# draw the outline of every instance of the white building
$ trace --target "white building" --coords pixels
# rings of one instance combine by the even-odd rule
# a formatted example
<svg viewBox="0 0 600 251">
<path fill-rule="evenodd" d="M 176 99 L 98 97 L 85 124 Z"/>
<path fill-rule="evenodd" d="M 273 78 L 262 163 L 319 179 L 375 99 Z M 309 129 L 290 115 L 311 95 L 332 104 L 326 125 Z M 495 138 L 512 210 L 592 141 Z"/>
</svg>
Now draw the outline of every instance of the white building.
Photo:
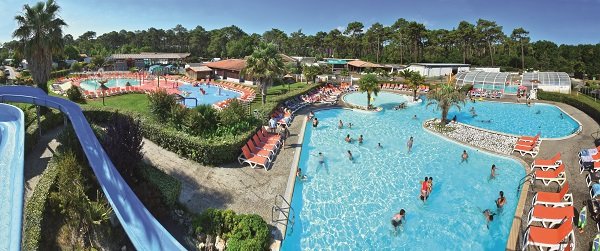
<svg viewBox="0 0 600 251">
<path fill-rule="evenodd" d="M 413 63 L 408 66 L 407 69 L 418 72 L 425 77 L 437 77 L 444 76 L 452 74 L 456 74 L 460 72 L 468 72 L 470 69 L 470 64 L 465 64 L 443 63 Z"/>
<path fill-rule="evenodd" d="M 571 80 L 568 74 L 564 72 L 524 72 L 522 78 L 522 84 L 526 86 L 531 89 L 536 88 L 546 91 L 551 92 L 570 93 L 571 89 Z"/>
<path fill-rule="evenodd" d="M 499 73 L 500 71 L 500 67 L 475 67 L 471 68 L 471 71 L 477 71 L 490 72 Z"/>
</svg>

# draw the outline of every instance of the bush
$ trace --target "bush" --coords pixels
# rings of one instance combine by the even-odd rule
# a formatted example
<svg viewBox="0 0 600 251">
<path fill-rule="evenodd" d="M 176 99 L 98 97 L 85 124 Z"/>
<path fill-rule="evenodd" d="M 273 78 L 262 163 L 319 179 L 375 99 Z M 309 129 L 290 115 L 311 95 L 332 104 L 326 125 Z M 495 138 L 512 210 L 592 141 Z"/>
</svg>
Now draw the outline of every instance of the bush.
<svg viewBox="0 0 600 251">
<path fill-rule="evenodd" d="M 200 105 L 189 111 L 187 116 L 185 122 L 187 128 L 187 132 L 193 135 L 201 135 L 210 132 L 214 131 L 217 127 L 219 122 L 219 115 L 215 109 L 209 105 Z"/>
<path fill-rule="evenodd" d="M 52 188 L 58 173 L 56 165 L 56 159 L 52 159 L 42 174 L 34 190 L 32 195 L 26 203 L 24 211 L 23 234 L 22 246 L 23 250 L 37 250 L 41 249 L 42 231 L 42 227 L 45 221 L 44 217 L 48 209 L 48 204 L 47 202 Z"/>
<path fill-rule="evenodd" d="M 143 138 L 140 120 L 136 120 L 129 116 L 123 115 L 117 112 L 112 114 L 111 118 L 107 121 L 106 132 L 101 141 L 103 147 L 115 166 L 123 177 L 127 180 L 134 178 L 137 174 L 137 168 L 143 157 L 141 151 L 143 144 Z"/>
<path fill-rule="evenodd" d="M 81 72 L 83 67 L 83 65 L 82 64 L 78 62 L 75 62 L 71 65 L 70 70 L 72 72 Z"/>
<path fill-rule="evenodd" d="M 68 69 L 63 69 L 65 70 L 52 71 L 50 75 L 50 78 L 57 78 L 64 77 L 70 74 L 70 70 Z"/>
<path fill-rule="evenodd" d="M 564 103 L 572 106 L 584 112 L 598 123 L 600 123 L 600 105 L 591 98 L 587 96 L 583 95 L 579 95 L 565 94 L 550 92 L 546 92 L 539 90 L 536 96 L 540 99 Z"/>
<path fill-rule="evenodd" d="M 169 119 L 171 126 L 181 131 L 184 127 L 184 122 L 189 115 L 187 114 L 189 113 L 187 108 L 181 105 L 173 105 L 171 107 Z"/>
<path fill-rule="evenodd" d="M 170 95 L 164 90 L 159 88 L 159 89 L 155 91 L 150 93 L 148 97 L 150 105 L 149 104 L 150 113 L 154 115 L 159 121 L 168 121 L 171 114 L 171 110 L 172 106 L 176 105 L 176 101 L 174 97 Z"/>
<path fill-rule="evenodd" d="M 142 177 L 157 187 L 161 194 L 165 203 L 169 206 L 174 206 L 178 200 L 181 190 L 181 182 L 175 178 L 171 176 L 152 166 L 142 163 L 141 164 Z"/>
<path fill-rule="evenodd" d="M 84 103 L 85 100 L 80 89 L 77 86 L 73 85 L 67 90 L 67 92 L 66 93 L 69 100 L 74 101 L 72 102 Z"/>
<path fill-rule="evenodd" d="M 192 220 L 192 226 L 196 234 L 201 233 L 220 236 L 227 240 L 227 250 L 266 250 L 270 239 L 269 229 L 267 223 L 259 216 L 255 214 L 245 215 L 237 215 L 231 210 L 211 209 L 206 210 Z"/>
</svg>

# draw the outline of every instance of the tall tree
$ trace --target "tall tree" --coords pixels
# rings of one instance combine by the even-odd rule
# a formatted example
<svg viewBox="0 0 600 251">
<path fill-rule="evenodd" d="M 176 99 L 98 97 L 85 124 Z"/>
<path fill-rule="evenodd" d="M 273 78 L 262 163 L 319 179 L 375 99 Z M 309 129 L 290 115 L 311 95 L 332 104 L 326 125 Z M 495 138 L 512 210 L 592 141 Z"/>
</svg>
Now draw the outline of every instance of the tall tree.
<svg viewBox="0 0 600 251">
<path fill-rule="evenodd" d="M 476 34 L 475 26 L 472 24 L 466 21 L 461 21 L 458 26 L 457 30 L 456 31 L 456 36 L 458 44 L 461 44 L 462 49 L 463 63 L 467 63 L 469 59 L 469 51 L 475 38 L 475 32 Z"/>
<path fill-rule="evenodd" d="M 497 42 L 501 40 L 504 35 L 502 31 L 502 26 L 497 26 L 496 22 L 483 19 L 479 19 L 477 22 L 477 30 L 482 39 L 488 46 L 489 50 L 489 54 L 491 61 L 491 66 L 494 66 L 494 46 Z"/>
<path fill-rule="evenodd" d="M 266 103 L 267 89 L 272 84 L 273 80 L 282 77 L 285 70 L 284 64 L 282 59 L 274 44 L 261 43 L 247 59 L 245 68 L 242 73 L 256 81 L 261 91 L 262 101 L 263 106 Z"/>
<path fill-rule="evenodd" d="M 530 33 L 521 27 L 518 28 L 514 29 L 511 35 L 511 39 L 519 43 L 521 51 L 521 56 L 522 70 L 525 71 L 525 67 L 524 50 L 524 41 L 526 42 L 530 41 L 529 40 L 528 34 Z"/>
<path fill-rule="evenodd" d="M 18 24 L 17 29 L 13 32 L 13 37 L 22 41 L 24 46 L 23 50 L 30 66 L 32 77 L 37 86 L 48 93 L 47 83 L 50 77 L 52 65 L 52 55 L 61 53 L 63 46 L 63 33 L 62 28 L 67 25 L 62 19 L 58 18 L 60 7 L 56 4 L 54 0 L 49 0 L 46 2 L 39 2 L 32 6 L 26 4 L 23 8 L 23 14 L 14 17 Z"/>
<path fill-rule="evenodd" d="M 350 38 L 349 43 L 350 51 L 352 51 L 354 57 L 361 57 L 360 44 L 361 39 L 363 34 L 364 25 L 360 22 L 355 21 L 348 24 L 343 34 L 349 36 Z"/>
</svg>

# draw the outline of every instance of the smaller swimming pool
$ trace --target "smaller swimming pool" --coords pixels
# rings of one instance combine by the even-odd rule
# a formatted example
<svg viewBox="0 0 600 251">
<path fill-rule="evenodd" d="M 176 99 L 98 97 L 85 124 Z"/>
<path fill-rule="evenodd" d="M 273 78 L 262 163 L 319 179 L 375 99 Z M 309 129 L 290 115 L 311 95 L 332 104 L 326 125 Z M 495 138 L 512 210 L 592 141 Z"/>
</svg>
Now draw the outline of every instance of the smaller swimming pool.
<svg viewBox="0 0 600 251">
<path fill-rule="evenodd" d="M 379 92 L 377 96 L 372 95 L 371 104 L 377 107 L 382 107 L 385 109 L 391 109 L 401 103 L 405 102 L 407 103 L 411 101 L 411 97 L 404 95 L 396 94 L 389 92 Z M 348 94 L 343 97 L 344 102 L 346 102 L 355 105 L 363 106 L 367 106 L 367 102 L 366 93 L 357 93 L 353 94 Z"/>
<path fill-rule="evenodd" d="M 197 86 L 193 86 L 192 84 L 184 84 L 177 89 L 180 90 L 182 96 L 186 97 L 184 104 L 188 107 L 191 108 L 196 106 L 196 101 L 193 99 L 197 99 L 197 105 L 203 105 L 201 104 L 211 105 L 222 101 L 227 99 L 234 98 L 238 98 L 242 95 L 240 93 L 222 88 L 214 85 L 201 84 Z"/>
<path fill-rule="evenodd" d="M 508 85 L 504 87 L 500 85 L 491 85 L 475 84 L 473 87 L 476 89 L 484 89 L 488 91 L 500 90 L 504 90 L 504 93 L 507 94 L 516 94 L 518 89 L 518 86 L 516 85 Z"/>
<path fill-rule="evenodd" d="M 116 79 L 107 79 L 107 83 L 105 85 L 110 88 L 115 87 L 125 87 L 128 82 L 133 86 L 138 85 L 139 85 L 139 80 L 128 78 L 118 78 Z M 100 86 L 100 83 L 95 79 L 88 79 L 80 82 L 80 87 L 85 90 L 89 91 L 93 91 L 97 90 Z"/>
</svg>

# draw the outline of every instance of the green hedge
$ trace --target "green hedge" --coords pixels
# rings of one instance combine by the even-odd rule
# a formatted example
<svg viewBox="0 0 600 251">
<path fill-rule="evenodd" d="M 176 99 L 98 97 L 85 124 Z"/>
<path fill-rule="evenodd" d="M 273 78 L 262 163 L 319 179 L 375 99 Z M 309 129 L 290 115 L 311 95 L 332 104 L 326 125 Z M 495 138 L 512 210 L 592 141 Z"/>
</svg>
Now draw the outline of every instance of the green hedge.
<svg viewBox="0 0 600 251">
<path fill-rule="evenodd" d="M 50 75 L 50 78 L 55 79 L 53 78 L 58 78 L 68 76 L 66 75 L 70 74 L 70 69 L 63 69 L 65 70 L 52 71 Z"/>
<path fill-rule="evenodd" d="M 163 196 L 164 200 L 167 205 L 172 206 L 177 202 L 181 191 L 181 182 L 175 178 L 150 165 L 143 164 L 142 174 L 146 180 L 153 184 L 157 186 Z"/>
<path fill-rule="evenodd" d="M 23 235 L 22 246 L 23 250 L 40 250 L 40 242 L 42 238 L 42 228 L 44 220 L 44 217 L 47 211 L 47 202 L 49 198 L 50 192 L 56 180 L 58 172 L 58 169 L 53 159 L 48 165 L 37 184 L 30 199 L 26 203 L 24 212 Z"/>
<path fill-rule="evenodd" d="M 600 104 L 595 101 L 591 98 L 582 94 L 578 95 L 569 94 L 565 94 L 550 92 L 538 91 L 537 97 L 542 100 L 546 100 L 559 102 L 567 104 L 572 106 L 584 112 L 598 123 L 600 123 Z"/>
<path fill-rule="evenodd" d="M 216 165 L 235 161 L 240 152 L 241 148 L 251 136 L 254 132 L 254 130 L 234 136 L 209 139 L 193 136 L 172 128 L 162 123 L 157 122 L 150 118 L 140 117 L 144 137 L 169 151 L 176 153 L 180 156 L 187 158 L 206 165 Z M 103 108 L 85 108 L 84 113 L 87 119 L 95 123 L 104 123 L 115 110 Z M 130 116 L 140 116 L 134 114 L 122 112 Z"/>
</svg>

